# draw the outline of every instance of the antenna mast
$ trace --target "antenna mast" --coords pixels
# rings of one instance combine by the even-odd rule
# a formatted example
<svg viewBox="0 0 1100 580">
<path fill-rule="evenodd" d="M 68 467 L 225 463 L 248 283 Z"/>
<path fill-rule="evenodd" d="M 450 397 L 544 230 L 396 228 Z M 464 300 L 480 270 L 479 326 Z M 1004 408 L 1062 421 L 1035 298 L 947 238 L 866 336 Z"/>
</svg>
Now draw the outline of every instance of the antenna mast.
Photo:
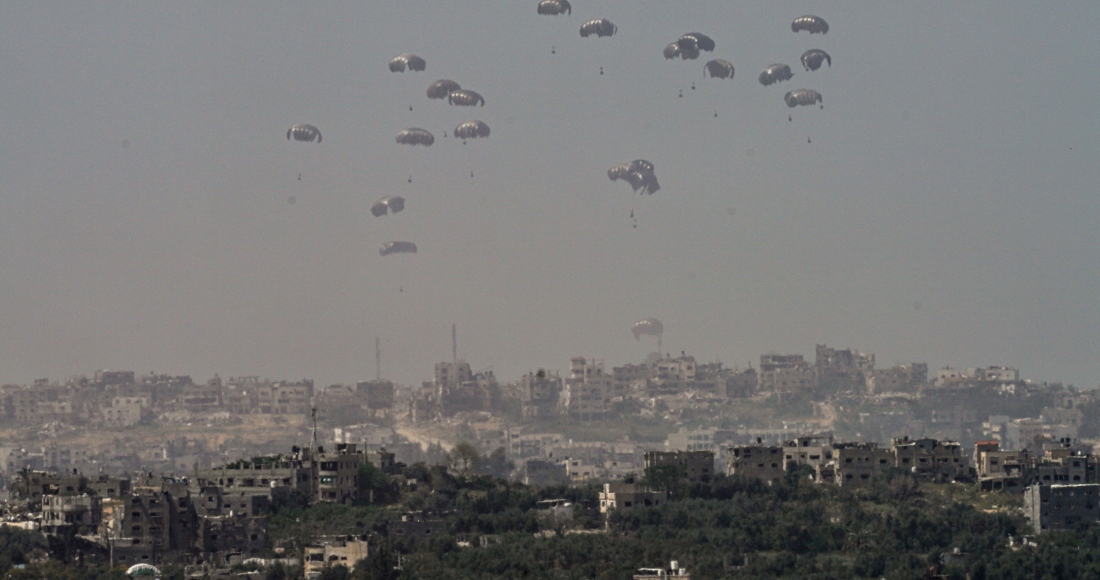
<svg viewBox="0 0 1100 580">
<path fill-rule="evenodd" d="M 376 381 L 381 381 L 381 374 L 380 369 L 381 359 L 380 342 L 378 337 L 376 337 L 375 344 L 376 371 Z"/>
<path fill-rule="evenodd" d="M 311 410 L 311 416 L 313 428 L 312 429 L 312 434 L 310 448 L 311 452 L 316 451 L 317 447 L 317 408 L 313 407 Z"/>
<path fill-rule="evenodd" d="M 457 362 L 457 326 L 454 322 L 452 325 L 452 362 Z"/>
</svg>

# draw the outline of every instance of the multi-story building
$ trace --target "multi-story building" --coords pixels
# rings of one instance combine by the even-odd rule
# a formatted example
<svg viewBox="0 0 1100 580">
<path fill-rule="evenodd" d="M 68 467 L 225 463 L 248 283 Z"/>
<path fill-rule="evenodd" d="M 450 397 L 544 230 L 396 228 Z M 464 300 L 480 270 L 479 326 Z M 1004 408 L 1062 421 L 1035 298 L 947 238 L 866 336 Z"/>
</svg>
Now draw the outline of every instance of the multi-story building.
<svg viewBox="0 0 1100 580">
<path fill-rule="evenodd" d="M 630 509 L 641 507 L 659 506 L 667 502 L 667 492 L 661 491 L 652 491 L 640 485 L 632 483 L 605 483 L 603 489 L 599 494 L 600 504 L 600 514 L 606 514 L 615 510 Z"/>
<path fill-rule="evenodd" d="M 585 419 L 591 419 L 603 416 L 608 411 L 612 381 L 611 376 L 604 373 L 603 361 L 590 360 L 583 357 L 574 357 L 571 361 L 570 374 L 565 383 L 561 401 L 569 415 Z"/>
<path fill-rule="evenodd" d="M 965 474 L 968 468 L 967 462 L 958 442 L 950 441 L 938 441 L 934 439 L 911 439 L 906 437 L 899 439 L 893 439 L 891 445 L 894 456 L 895 466 L 909 470 L 920 478 L 938 481 L 953 481 L 959 476 Z"/>
<path fill-rule="evenodd" d="M 360 465 L 366 461 L 363 452 L 358 451 L 355 444 L 337 444 L 335 452 L 326 453 L 323 448 L 319 449 L 315 459 L 317 467 L 317 490 L 314 501 L 324 502 L 351 503 L 357 499 L 359 490 L 358 482 Z"/>
<path fill-rule="evenodd" d="M 803 359 L 803 355 L 782 355 L 770 354 L 761 356 L 758 377 L 758 390 L 765 392 L 777 393 L 805 392 L 815 388 L 817 384 L 816 372 L 813 366 Z"/>
<path fill-rule="evenodd" d="M 863 353 L 849 349 L 839 350 L 823 345 L 816 345 L 815 371 L 818 386 L 827 389 L 831 392 L 840 391 L 855 391 L 864 389 L 866 381 L 866 376 L 873 373 L 875 360 L 874 354 Z"/>
<path fill-rule="evenodd" d="M 784 451 L 782 447 L 757 444 L 752 446 L 731 447 L 727 449 L 727 476 L 739 476 L 759 479 L 769 484 L 781 482 L 785 474 L 784 463 Z"/>
<path fill-rule="evenodd" d="M 864 374 L 866 381 L 865 386 L 868 393 L 877 393 L 907 391 L 927 382 L 928 368 L 926 363 L 910 363 L 884 369 L 876 369 Z"/>
<path fill-rule="evenodd" d="M 1094 483 L 1044 485 L 1036 482 L 1027 488 L 1024 495 L 1024 508 L 1025 514 L 1031 523 L 1036 534 L 1073 529 L 1077 524 L 1100 521 L 1100 484 Z"/>
<path fill-rule="evenodd" d="M 714 451 L 705 451 L 649 451 L 644 454 L 644 466 L 647 471 L 652 468 L 671 467 L 682 469 L 684 477 L 690 482 L 708 481 L 714 474 Z"/>
<path fill-rule="evenodd" d="M 525 417 L 548 417 L 556 415 L 559 410 L 559 400 L 561 396 L 563 385 L 559 372 L 540 369 L 537 373 L 529 373 L 522 378 L 520 384 L 520 395 L 522 403 L 522 412 Z"/>
<path fill-rule="evenodd" d="M 395 391 L 395 387 L 392 381 L 380 380 L 359 382 L 356 385 L 356 391 L 368 411 L 372 415 L 390 410 L 394 407 Z"/>
<path fill-rule="evenodd" d="M 843 486 L 868 484 L 875 474 L 892 467 L 894 463 L 894 455 L 890 449 L 880 448 L 877 443 L 845 443 L 834 446 L 833 476 L 835 484 Z"/>
<path fill-rule="evenodd" d="M 726 396 L 729 398 L 746 398 L 754 395 L 759 387 L 759 378 L 755 369 L 750 367 L 742 370 L 738 369 L 732 369 L 726 373 Z"/>
<path fill-rule="evenodd" d="M 59 495 L 42 496 L 41 507 L 42 514 L 41 529 L 46 534 L 61 534 L 69 530 L 80 535 L 95 535 L 102 522 L 103 511 L 101 498 L 95 495 L 82 494 L 65 496 Z"/>
<path fill-rule="evenodd" d="M 369 548 L 368 538 L 364 536 L 335 536 L 317 538 L 305 547 L 303 573 L 305 578 L 318 577 L 327 566 L 341 565 L 354 572 L 358 564 L 368 556 Z"/>
</svg>

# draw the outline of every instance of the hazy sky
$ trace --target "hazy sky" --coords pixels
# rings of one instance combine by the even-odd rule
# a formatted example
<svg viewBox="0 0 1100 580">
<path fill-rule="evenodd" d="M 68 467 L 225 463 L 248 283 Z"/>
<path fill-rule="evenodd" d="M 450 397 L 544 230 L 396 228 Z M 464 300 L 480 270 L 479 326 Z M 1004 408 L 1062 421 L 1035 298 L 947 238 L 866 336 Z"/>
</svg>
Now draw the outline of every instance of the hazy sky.
<svg viewBox="0 0 1100 580">
<path fill-rule="evenodd" d="M 113 368 L 208 376 L 253 375 L 345 383 L 374 377 L 374 336 L 382 338 L 384 376 L 406 383 L 430 378 L 433 363 L 451 358 L 450 323 L 459 324 L 459 355 L 507 380 L 538 367 L 563 368 L 573 355 L 601 357 L 610 365 L 642 359 L 655 342 L 633 340 L 628 325 L 650 315 L 665 322 L 664 349 L 742 365 L 768 351 L 812 356 L 815 342 L 877 353 L 878 367 L 914 360 L 940 366 L 1014 365 L 1027 377 L 1094 387 L 1100 379 L 1100 2 L 783 2 L 575 0 L 572 16 L 536 16 L 537 0 L 361 2 L 3 2 L 0 11 L 0 381 L 19 383 Z M 653 160 L 663 189 L 650 198 L 606 178 L 608 167 L 637 158 Z M 447 77 L 483 94 L 487 106 L 468 110 L 425 98 L 427 84 Z M 696 61 L 665 61 L 662 47 L 690 30 L 711 35 L 718 49 Z M 442 134 L 473 118 L 490 124 L 492 137 L 464 145 Z M 800 86 L 821 91 L 826 108 L 787 109 L 781 96 Z M 789 21 L 807 12 L 821 15 L 831 26 L 827 36 L 791 33 Z M 398 147 L 393 135 L 415 125 L 436 133 L 434 147 Z M 404 51 L 427 58 L 427 72 L 392 74 L 386 61 Z M 620 26 L 614 39 L 579 38 L 580 24 L 603 16 Z M 774 61 L 792 65 L 794 80 L 763 88 L 755 77 Z M 324 133 L 322 145 L 286 141 L 286 130 L 295 123 L 313 123 Z M 831 52 L 833 67 L 804 73 L 797 57 L 811 47 Z M 375 219 L 370 203 L 392 193 L 406 197 L 405 212 Z M 737 67 L 733 81 L 703 79 L 708 58 L 726 58 Z M 389 239 L 414 241 L 420 253 L 380 258 L 377 248 Z"/>
</svg>

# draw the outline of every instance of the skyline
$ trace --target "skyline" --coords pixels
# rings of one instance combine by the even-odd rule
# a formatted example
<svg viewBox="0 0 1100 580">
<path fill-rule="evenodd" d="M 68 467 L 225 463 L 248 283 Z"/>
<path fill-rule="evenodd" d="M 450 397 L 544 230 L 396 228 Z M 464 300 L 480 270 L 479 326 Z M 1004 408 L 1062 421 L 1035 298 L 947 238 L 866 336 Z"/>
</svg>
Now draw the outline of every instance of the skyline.
<svg viewBox="0 0 1100 580">
<path fill-rule="evenodd" d="M 0 6 L 5 67 L 0 68 L 0 173 L 0 375 L 16 383 L 93 368 L 155 369 L 169 374 L 307 376 L 324 385 L 374 377 L 374 337 L 381 337 L 384 376 L 415 386 L 436 361 L 450 360 L 450 324 L 458 323 L 460 356 L 505 378 L 593 353 L 608 361 L 641 361 L 653 345 L 633 340 L 628 325 L 650 315 L 665 323 L 664 351 L 744 363 L 766 352 L 810 353 L 817 342 L 876 353 L 881 366 L 925 360 L 931 367 L 1009 365 L 1030 376 L 1094 389 L 1100 382 L 1100 199 L 1100 120 L 1086 104 L 1100 89 L 1096 34 L 1100 5 L 904 6 L 782 1 L 771 5 L 575 2 L 572 16 L 537 17 L 533 1 L 504 7 L 481 1 L 455 8 L 408 0 L 363 6 L 241 3 L 232 5 L 10 4 Z M 653 160 L 663 190 L 640 197 L 605 175 L 608 167 L 637 158 Z M 449 77 L 485 96 L 486 107 L 458 108 L 424 98 L 428 83 Z M 664 61 L 660 49 L 683 33 L 698 30 L 715 39 L 718 48 L 695 61 Z M 492 136 L 462 146 L 440 133 L 473 118 L 490 124 Z M 825 109 L 787 109 L 781 95 L 802 86 L 822 91 Z M 420 125 L 437 136 L 432 148 L 403 148 L 392 141 L 399 131 Z M 810 12 L 830 22 L 829 35 L 792 34 L 789 21 Z M 389 73 L 387 61 L 405 51 L 427 58 L 426 73 Z M 288 142 L 284 132 L 298 122 L 315 124 L 325 135 L 320 145 Z M 755 74 L 775 61 L 795 69 L 793 80 L 761 88 Z M 612 38 L 579 38 L 580 24 L 602 16 L 620 27 Z M 833 65 L 808 74 L 796 59 L 808 47 L 829 50 Z M 389 194 L 407 198 L 403 213 L 374 218 L 369 205 Z M 726 58 L 737 68 L 733 80 L 703 79 L 703 62 Z M 382 242 L 408 239 L 419 246 L 417 255 L 377 256 Z"/>
</svg>

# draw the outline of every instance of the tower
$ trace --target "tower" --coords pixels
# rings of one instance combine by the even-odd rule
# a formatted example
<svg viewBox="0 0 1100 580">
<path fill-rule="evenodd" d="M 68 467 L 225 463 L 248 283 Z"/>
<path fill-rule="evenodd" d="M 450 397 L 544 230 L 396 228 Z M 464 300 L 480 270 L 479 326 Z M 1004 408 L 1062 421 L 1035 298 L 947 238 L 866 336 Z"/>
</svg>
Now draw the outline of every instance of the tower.
<svg viewBox="0 0 1100 580">
<path fill-rule="evenodd" d="M 457 361 L 457 327 L 454 322 L 452 325 L 452 362 Z"/>
<path fill-rule="evenodd" d="M 375 344 L 376 371 L 376 381 L 381 380 L 380 366 L 381 360 L 380 342 L 378 337 L 376 337 Z"/>
</svg>

